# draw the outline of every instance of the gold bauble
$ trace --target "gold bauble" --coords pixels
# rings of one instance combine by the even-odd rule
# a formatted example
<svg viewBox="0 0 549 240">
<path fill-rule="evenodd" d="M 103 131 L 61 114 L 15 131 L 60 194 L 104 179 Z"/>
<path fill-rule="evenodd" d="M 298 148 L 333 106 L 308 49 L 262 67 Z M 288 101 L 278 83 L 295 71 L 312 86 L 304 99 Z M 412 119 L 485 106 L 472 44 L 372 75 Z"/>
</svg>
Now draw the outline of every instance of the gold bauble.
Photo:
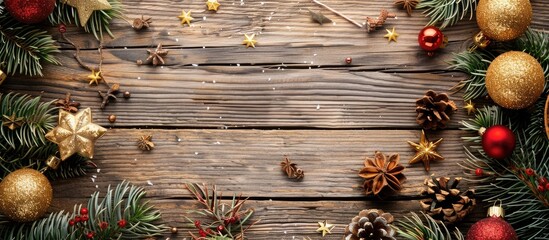
<svg viewBox="0 0 549 240">
<path fill-rule="evenodd" d="M 515 39 L 524 33 L 530 24 L 532 19 L 532 8 L 529 0 L 480 0 L 476 9 L 477 22 L 480 29 L 488 38 L 500 41 L 507 41 Z"/>
<path fill-rule="evenodd" d="M 541 95 L 543 91 L 545 82 L 543 69 L 538 61 L 527 53 L 516 51 L 512 51 L 501 54 L 494 59 L 488 68 L 486 75 L 486 87 L 489 95 L 495 103 L 505 108 L 512 109 L 522 109 L 531 106 Z"/>
<path fill-rule="evenodd" d="M 52 202 L 53 192 L 50 182 L 43 174 L 36 170 L 32 169 L 19 169 L 7 175 L 0 184 L 0 212 L 12 220 L 18 222 L 27 222 L 36 220 L 44 215 Z"/>
</svg>

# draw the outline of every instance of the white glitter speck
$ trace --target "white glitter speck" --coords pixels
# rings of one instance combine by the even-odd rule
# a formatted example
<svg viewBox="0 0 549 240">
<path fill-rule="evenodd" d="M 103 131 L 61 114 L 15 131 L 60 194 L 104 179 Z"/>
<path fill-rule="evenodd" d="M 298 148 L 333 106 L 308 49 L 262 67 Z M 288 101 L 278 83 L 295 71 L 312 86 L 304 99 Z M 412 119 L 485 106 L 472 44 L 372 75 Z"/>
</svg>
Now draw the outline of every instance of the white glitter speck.
<svg viewBox="0 0 549 240">
<path fill-rule="evenodd" d="M 149 180 L 147 180 L 147 184 L 151 186 L 154 184 Z"/>
</svg>

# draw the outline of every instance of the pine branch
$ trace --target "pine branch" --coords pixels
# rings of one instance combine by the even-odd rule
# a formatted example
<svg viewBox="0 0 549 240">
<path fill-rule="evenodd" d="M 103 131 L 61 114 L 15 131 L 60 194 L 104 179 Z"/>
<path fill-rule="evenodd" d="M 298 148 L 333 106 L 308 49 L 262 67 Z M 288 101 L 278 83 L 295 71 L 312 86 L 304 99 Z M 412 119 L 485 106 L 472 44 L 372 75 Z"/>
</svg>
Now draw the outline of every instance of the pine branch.
<svg viewBox="0 0 549 240">
<path fill-rule="evenodd" d="M 112 19 L 117 18 L 122 18 L 123 14 L 123 9 L 122 5 L 119 0 L 108 0 L 112 8 L 108 10 L 97 10 L 93 12 L 85 26 L 83 27 L 86 32 L 92 32 L 96 39 L 101 40 L 103 39 L 103 33 L 106 32 L 109 36 L 114 37 L 114 36 L 110 29 L 110 23 Z M 80 19 L 79 20 L 77 9 L 71 6 L 62 3 L 63 0 L 57 0 L 56 7 L 53 12 L 49 17 L 49 20 L 52 25 L 65 24 L 74 24 L 79 27 L 81 26 Z"/>
<path fill-rule="evenodd" d="M 539 61 L 542 66 L 544 70 L 546 80 L 549 80 L 549 33 L 538 31 L 533 30 L 529 28 L 523 35 L 514 42 L 512 49 L 514 50 L 527 52 L 528 53 Z M 547 92 L 549 84 L 546 84 L 546 94 Z"/>
<path fill-rule="evenodd" d="M 50 63 L 60 65 L 59 61 L 51 54 L 59 52 L 58 48 L 51 36 L 45 31 L 39 29 L 34 26 L 22 24 L 10 16 L 9 13 L 6 12 L 0 15 L 0 43 L 0 59 L 1 69 L 11 76 L 16 73 L 30 76 L 43 75 L 42 70 L 41 60 Z"/>
<path fill-rule="evenodd" d="M 0 215 L 0 239 L 22 240 L 27 239 L 56 240 L 62 239 L 69 240 L 86 239 L 86 235 L 90 232 L 94 232 L 94 239 L 140 239 L 160 235 L 168 229 L 164 225 L 155 223 L 160 219 L 160 213 L 152 208 L 148 203 L 141 199 L 146 195 L 144 189 L 133 185 L 127 182 L 122 182 L 114 188 L 109 187 L 104 198 L 100 199 L 99 192 L 93 193 L 87 203 L 88 217 L 88 221 L 77 223 L 73 226 L 68 223 L 81 213 L 82 205 L 74 205 L 74 213 L 66 213 L 62 211 L 51 214 L 47 217 L 30 223 L 21 223 L 9 222 Z M 126 220 L 124 227 L 119 227 L 119 220 Z M 106 222 L 106 228 L 101 228 L 101 222 Z"/>
<path fill-rule="evenodd" d="M 456 24 L 460 20 L 464 19 L 468 14 L 470 21 L 473 17 L 478 0 L 421 0 L 417 6 L 417 9 L 425 9 L 423 13 L 431 19 L 427 25 L 431 25 L 440 24 L 440 29 Z"/>
<path fill-rule="evenodd" d="M 459 240 L 463 240 L 465 239 L 461 232 L 455 227 L 453 234 L 454 238 L 453 239 L 448 229 L 444 224 L 423 213 L 422 212 L 423 217 L 426 221 L 425 223 L 417 214 L 412 212 L 412 217 L 404 216 L 405 221 L 397 221 L 397 227 L 398 236 L 410 240 L 422 240 L 426 239 L 433 240 L 450 240 L 454 239 Z"/>
<path fill-rule="evenodd" d="M 11 130 L 6 126 L 0 126 L 0 178 L 2 178 L 12 171 L 25 167 L 41 170 L 46 167 L 44 162 L 50 155 L 55 155 L 58 150 L 57 145 L 49 141 L 45 138 L 45 134 L 57 125 L 57 109 L 52 107 L 52 102 L 40 102 L 40 97 L 32 98 L 27 95 L 10 94 L 0 94 L 0 116 L 2 125 L 5 122 L 3 116 L 9 116 L 13 115 L 21 121 L 21 126 L 13 130 Z M 90 160 L 78 156 L 74 156 L 61 163 L 59 169 L 46 171 L 46 175 L 52 179 L 61 178 L 66 178 L 84 175 L 93 164 Z"/>
</svg>

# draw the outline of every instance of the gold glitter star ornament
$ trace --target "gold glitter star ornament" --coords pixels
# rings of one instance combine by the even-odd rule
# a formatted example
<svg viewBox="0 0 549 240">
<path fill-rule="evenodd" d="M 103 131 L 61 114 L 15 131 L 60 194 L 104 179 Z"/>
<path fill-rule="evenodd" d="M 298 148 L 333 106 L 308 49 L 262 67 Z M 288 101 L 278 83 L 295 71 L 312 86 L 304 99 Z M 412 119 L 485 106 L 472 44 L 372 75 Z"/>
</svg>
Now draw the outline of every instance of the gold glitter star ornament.
<svg viewBox="0 0 549 240">
<path fill-rule="evenodd" d="M 430 161 L 445 160 L 440 154 L 436 152 L 436 149 L 443 139 L 442 138 L 434 142 L 429 142 L 425 135 L 423 129 L 422 132 L 419 143 L 416 143 L 409 141 L 408 142 L 410 145 L 416 152 L 415 156 L 409 161 L 409 164 L 413 164 L 422 161 L 424 165 L 425 170 L 428 171 L 430 170 Z"/>
<path fill-rule="evenodd" d="M 64 3 L 77 9 L 78 14 L 80 22 L 80 24 L 82 27 L 86 25 L 93 12 L 97 10 L 107 10 L 112 9 L 112 7 L 108 1 L 109 0 L 63 0 Z"/>
<path fill-rule="evenodd" d="M 257 43 L 257 40 L 254 39 L 255 35 L 256 34 L 253 34 L 250 36 L 246 34 L 245 35 L 244 34 L 245 38 L 243 41 L 243 45 L 246 45 L 247 49 L 248 47 L 252 47 L 255 48 L 255 44 Z"/>
<path fill-rule="evenodd" d="M 471 114 L 476 112 L 475 104 L 470 100 L 469 101 L 464 103 L 466 104 L 463 108 L 467 110 L 467 114 L 470 115 L 471 115 Z"/>
<path fill-rule="evenodd" d="M 191 10 L 190 10 L 187 12 L 186 13 L 183 9 L 182 12 L 180 16 L 177 17 L 181 20 L 181 24 L 184 25 L 185 23 L 189 26 L 191 25 L 191 21 L 194 19 L 191 15 Z"/>
<path fill-rule="evenodd" d="M 46 134 L 46 138 L 58 145 L 62 161 L 76 153 L 87 158 L 93 158 L 94 151 L 94 147 L 96 140 L 106 133 L 106 129 L 96 124 L 92 123 L 92 116 L 91 109 L 88 108 L 75 114 L 74 115 L 64 110 L 60 110 L 58 126 L 56 127 Z"/>
<path fill-rule="evenodd" d="M 383 36 L 386 38 L 388 38 L 388 42 L 395 41 L 393 42 L 397 42 L 397 38 L 399 35 L 400 34 L 396 33 L 395 29 L 393 26 L 392 31 L 388 29 L 385 30 L 388 32 L 386 35 Z"/>
<path fill-rule="evenodd" d="M 326 234 L 331 234 L 331 231 L 335 226 L 332 224 L 327 223 L 327 220 L 326 220 L 322 222 L 318 222 L 319 228 L 315 231 L 322 233 L 323 238 Z"/>
<path fill-rule="evenodd" d="M 215 11 L 218 11 L 218 9 L 220 5 L 221 4 L 217 1 L 219 0 L 207 0 L 206 4 L 208 9 L 208 10 L 213 11 L 211 10 Z"/>
<path fill-rule="evenodd" d="M 101 74 L 101 72 L 100 71 L 96 72 L 92 68 L 92 72 L 89 76 L 88 74 L 89 84 L 90 85 L 92 85 L 94 82 L 97 86 L 99 82 L 102 79 Z"/>
</svg>

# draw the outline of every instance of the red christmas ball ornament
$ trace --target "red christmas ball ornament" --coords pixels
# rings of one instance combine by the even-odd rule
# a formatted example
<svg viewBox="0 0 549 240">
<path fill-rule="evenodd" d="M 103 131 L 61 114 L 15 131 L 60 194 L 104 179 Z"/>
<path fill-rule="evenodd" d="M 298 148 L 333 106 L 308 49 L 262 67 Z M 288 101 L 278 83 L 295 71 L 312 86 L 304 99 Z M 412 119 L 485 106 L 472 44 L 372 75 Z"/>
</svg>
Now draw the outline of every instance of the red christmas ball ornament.
<svg viewBox="0 0 549 240">
<path fill-rule="evenodd" d="M 23 23 L 30 24 L 38 23 L 43 21 L 47 19 L 49 15 L 53 12 L 55 6 L 56 0 L 4 0 L 6 10 L 10 13 L 12 17 Z"/>
<path fill-rule="evenodd" d="M 512 226 L 507 222 L 503 219 L 504 215 L 504 211 L 502 207 L 498 206 L 494 206 L 489 208 L 488 213 L 488 217 L 481 220 L 472 225 L 467 234 L 466 240 L 518 240 L 517 234 Z"/>
<path fill-rule="evenodd" d="M 511 155 L 515 147 L 516 142 L 515 137 L 512 131 L 507 127 L 503 125 L 494 125 L 494 126 L 487 128 L 482 135 L 482 145 L 483 149 L 489 157 L 496 159 L 503 159 Z"/>
<path fill-rule="evenodd" d="M 427 51 L 429 56 L 430 56 L 434 55 L 434 51 L 438 50 L 440 48 L 444 48 L 447 42 L 447 39 L 440 29 L 434 26 L 427 26 L 420 31 L 418 37 L 418 42 L 420 47 L 426 51 Z"/>
</svg>

